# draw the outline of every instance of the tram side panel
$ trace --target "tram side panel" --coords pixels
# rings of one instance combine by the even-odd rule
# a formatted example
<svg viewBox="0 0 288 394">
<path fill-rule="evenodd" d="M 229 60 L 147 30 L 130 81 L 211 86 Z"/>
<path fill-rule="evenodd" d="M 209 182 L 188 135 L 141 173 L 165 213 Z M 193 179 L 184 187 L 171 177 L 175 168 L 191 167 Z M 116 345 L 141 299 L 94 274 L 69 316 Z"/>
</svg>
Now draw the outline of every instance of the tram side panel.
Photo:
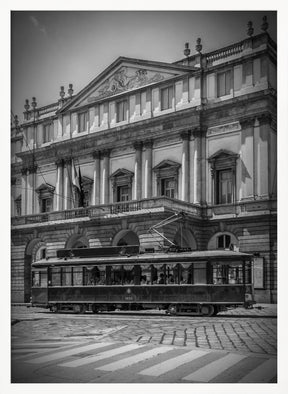
<svg viewBox="0 0 288 394">
<path fill-rule="evenodd" d="M 150 304 L 169 304 L 173 303 L 194 304 L 201 304 L 205 303 L 214 304 L 244 304 L 245 298 L 245 290 L 244 286 L 238 285 L 219 285 L 215 286 L 211 285 L 166 285 L 160 286 L 155 285 L 151 286 L 116 286 L 72 287 L 49 287 L 49 304 L 60 303 L 58 304 L 81 303 L 92 303 L 103 304 L 107 303 L 122 304 Z M 45 296 L 42 292 L 34 291 L 34 299 L 36 303 L 40 303 L 45 302 Z"/>
</svg>

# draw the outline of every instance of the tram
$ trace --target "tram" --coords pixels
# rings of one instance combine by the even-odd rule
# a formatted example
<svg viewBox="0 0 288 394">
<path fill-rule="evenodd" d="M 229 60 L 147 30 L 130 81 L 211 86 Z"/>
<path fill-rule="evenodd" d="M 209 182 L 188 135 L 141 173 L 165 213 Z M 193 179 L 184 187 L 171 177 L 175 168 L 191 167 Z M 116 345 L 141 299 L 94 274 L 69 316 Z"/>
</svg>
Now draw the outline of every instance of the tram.
<svg viewBox="0 0 288 394">
<path fill-rule="evenodd" d="M 63 249 L 57 251 L 57 257 L 37 261 L 32 264 L 32 306 L 44 307 L 56 312 L 71 310 L 75 313 L 81 313 L 88 311 L 95 313 L 104 311 L 156 309 L 163 310 L 170 314 L 187 314 L 205 316 L 215 315 L 220 311 L 228 307 L 239 306 L 250 307 L 254 302 L 252 266 L 252 255 L 229 250 L 201 251 L 180 251 L 139 253 L 139 246 L 118 247 L 81 249 Z"/>
</svg>

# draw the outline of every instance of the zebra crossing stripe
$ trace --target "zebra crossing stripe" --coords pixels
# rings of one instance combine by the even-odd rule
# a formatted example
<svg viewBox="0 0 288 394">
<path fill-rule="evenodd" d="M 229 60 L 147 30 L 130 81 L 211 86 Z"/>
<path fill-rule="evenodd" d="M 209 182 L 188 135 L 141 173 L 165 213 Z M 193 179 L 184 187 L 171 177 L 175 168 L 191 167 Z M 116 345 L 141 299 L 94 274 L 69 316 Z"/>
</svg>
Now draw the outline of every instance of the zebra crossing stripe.
<svg viewBox="0 0 288 394">
<path fill-rule="evenodd" d="M 138 373 L 142 375 L 147 375 L 157 377 L 170 371 L 182 365 L 208 354 L 208 352 L 199 350 L 194 350 L 189 352 L 157 364 Z"/>
<path fill-rule="evenodd" d="M 232 354 L 228 354 L 220 359 L 210 363 L 185 377 L 181 378 L 184 380 L 191 381 L 204 382 L 208 382 L 223 372 L 227 369 L 236 364 L 243 359 L 244 359 L 248 356 Z"/>
<path fill-rule="evenodd" d="M 29 360 L 25 361 L 26 362 L 33 364 L 37 364 L 42 363 L 49 362 L 57 360 L 73 355 L 103 347 L 107 346 L 113 344 L 111 343 L 106 342 L 108 343 L 103 342 L 105 343 L 96 343 L 84 346 L 71 349 L 60 352 L 54 353 L 44 356 Z"/>
<path fill-rule="evenodd" d="M 109 371 L 111 372 L 128 367 L 141 361 L 143 361 L 163 353 L 165 353 L 174 349 L 174 347 L 168 346 L 170 347 L 162 346 L 161 347 L 155 348 L 140 354 L 139 354 L 126 358 L 120 360 L 103 366 L 95 368 L 97 370 Z"/>
<path fill-rule="evenodd" d="M 133 350 L 142 348 L 144 345 L 141 346 L 137 344 L 129 344 L 131 345 L 122 346 L 122 347 L 110 350 L 97 354 L 93 356 L 86 357 L 78 360 L 74 360 L 66 363 L 58 364 L 58 366 L 65 367 L 77 367 L 93 363 L 94 362 L 108 358 Z"/>
<path fill-rule="evenodd" d="M 276 359 L 269 359 L 260 365 L 245 376 L 237 383 L 263 383 L 268 382 L 277 375 L 277 372 Z"/>
</svg>

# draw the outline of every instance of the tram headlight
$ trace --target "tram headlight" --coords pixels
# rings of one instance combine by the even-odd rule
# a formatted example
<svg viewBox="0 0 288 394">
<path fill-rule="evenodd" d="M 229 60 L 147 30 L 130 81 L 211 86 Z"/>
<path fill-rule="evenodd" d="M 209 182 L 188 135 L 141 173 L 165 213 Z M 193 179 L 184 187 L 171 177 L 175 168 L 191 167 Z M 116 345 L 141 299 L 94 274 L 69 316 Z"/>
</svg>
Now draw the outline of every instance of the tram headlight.
<svg viewBox="0 0 288 394">
<path fill-rule="evenodd" d="M 252 294 L 246 293 L 245 294 L 245 301 L 247 302 L 252 301 Z"/>
</svg>

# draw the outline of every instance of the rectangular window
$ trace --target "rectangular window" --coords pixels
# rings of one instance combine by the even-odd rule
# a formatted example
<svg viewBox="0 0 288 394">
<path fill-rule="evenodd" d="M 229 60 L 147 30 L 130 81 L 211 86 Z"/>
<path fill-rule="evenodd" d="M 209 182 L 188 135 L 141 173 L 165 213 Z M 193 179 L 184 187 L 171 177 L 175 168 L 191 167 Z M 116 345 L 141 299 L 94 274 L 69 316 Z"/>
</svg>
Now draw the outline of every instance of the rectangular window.
<svg viewBox="0 0 288 394">
<path fill-rule="evenodd" d="M 162 179 L 162 191 L 161 195 L 167 196 L 167 197 L 171 198 L 175 198 L 175 192 L 176 188 L 175 179 L 173 178 L 165 178 L 167 179 Z"/>
<path fill-rule="evenodd" d="M 16 214 L 17 216 L 21 216 L 21 198 L 19 198 L 15 200 L 15 206 Z"/>
<path fill-rule="evenodd" d="M 217 172 L 217 186 L 216 203 L 219 204 L 228 204 L 233 202 L 233 196 L 232 192 L 233 188 L 232 171 L 230 170 L 222 170 Z"/>
<path fill-rule="evenodd" d="M 169 87 L 161 89 L 161 110 L 164 110 L 172 108 L 173 90 L 173 86 L 169 86 Z"/>
<path fill-rule="evenodd" d="M 88 116 L 87 112 L 83 112 L 83 113 L 78 114 L 78 132 L 80 133 L 86 131 L 87 131 L 87 122 Z"/>
<path fill-rule="evenodd" d="M 54 267 L 52 268 L 51 269 L 51 285 L 54 286 L 61 286 L 61 268 L 59 267 Z"/>
<path fill-rule="evenodd" d="M 231 70 L 217 74 L 217 97 L 221 97 L 227 95 L 229 95 L 231 91 Z"/>
<path fill-rule="evenodd" d="M 52 199 L 50 198 L 42 198 L 41 201 L 41 212 L 43 213 L 47 212 L 51 212 L 52 208 Z"/>
<path fill-rule="evenodd" d="M 128 105 L 127 100 L 124 100 L 117 102 L 116 108 L 117 112 L 117 123 L 120 122 L 127 120 L 127 111 Z"/>
<path fill-rule="evenodd" d="M 130 189 L 128 185 L 124 185 L 126 186 L 119 186 L 118 189 L 118 197 L 117 195 L 118 202 L 127 201 L 129 201 L 129 194 Z"/>
<path fill-rule="evenodd" d="M 72 271 L 71 267 L 62 267 L 62 286 L 71 286 L 72 284 Z"/>
<path fill-rule="evenodd" d="M 47 124 L 43 126 L 43 143 L 46 143 L 51 141 L 52 139 L 52 124 Z"/>
</svg>

